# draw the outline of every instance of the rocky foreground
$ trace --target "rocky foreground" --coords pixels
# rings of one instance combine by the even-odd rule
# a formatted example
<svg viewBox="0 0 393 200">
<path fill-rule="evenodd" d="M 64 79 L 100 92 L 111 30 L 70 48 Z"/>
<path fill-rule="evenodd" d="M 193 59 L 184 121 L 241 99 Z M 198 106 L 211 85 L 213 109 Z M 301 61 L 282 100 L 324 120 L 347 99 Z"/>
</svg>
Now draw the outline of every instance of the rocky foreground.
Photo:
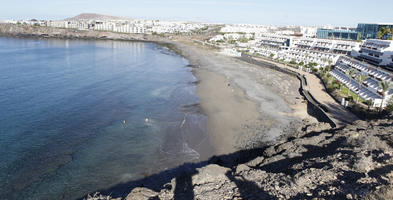
<svg viewBox="0 0 393 200">
<path fill-rule="evenodd" d="M 130 194 L 122 196 L 113 193 L 112 197 L 98 194 L 92 195 L 88 199 L 125 199 L 129 200 L 140 199 L 393 199 L 393 119 L 370 122 L 359 121 L 340 129 L 329 129 L 328 125 L 319 123 L 302 127 L 294 134 L 273 145 L 269 145 L 259 149 L 245 150 L 229 155 L 211 158 L 206 164 L 198 165 L 190 165 L 180 174 L 159 184 L 150 183 L 155 181 L 160 182 L 159 175 L 145 182 L 139 182 L 139 186 L 129 188 Z"/>
</svg>

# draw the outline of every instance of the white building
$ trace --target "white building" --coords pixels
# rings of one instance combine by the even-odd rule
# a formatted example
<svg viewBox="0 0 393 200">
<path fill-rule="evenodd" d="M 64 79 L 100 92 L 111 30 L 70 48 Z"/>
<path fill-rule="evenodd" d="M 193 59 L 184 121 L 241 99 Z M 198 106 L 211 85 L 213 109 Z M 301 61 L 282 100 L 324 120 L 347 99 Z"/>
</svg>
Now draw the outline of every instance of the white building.
<svg viewBox="0 0 393 200">
<path fill-rule="evenodd" d="M 290 46 L 290 42 L 291 38 L 292 37 L 275 34 L 256 34 L 256 39 L 262 47 L 263 46 L 267 46 L 277 48 L 277 49 L 289 47 Z"/>
<path fill-rule="evenodd" d="M 258 53 L 264 56 L 271 57 L 270 55 L 274 54 L 274 59 L 278 59 L 283 60 L 287 62 L 291 62 L 302 63 L 306 65 L 310 63 L 315 63 L 317 64 L 316 68 L 325 67 L 332 64 L 336 63 L 340 55 L 345 54 L 345 55 L 349 54 L 352 50 L 360 45 L 360 43 L 347 41 L 335 40 L 328 40 L 315 38 L 299 37 L 287 36 L 275 34 L 260 34 L 255 37 L 258 42 L 257 48 L 253 49 Z"/>
<path fill-rule="evenodd" d="M 141 24 L 137 24 L 130 21 L 121 20 L 111 20 L 107 21 L 99 20 L 90 21 L 80 20 L 77 21 L 75 20 L 71 21 L 49 21 L 47 22 L 47 26 L 60 28 L 66 28 L 82 30 L 86 30 L 107 31 L 113 32 L 128 33 L 145 33 L 145 27 Z"/>
<path fill-rule="evenodd" d="M 130 23 L 129 21 L 95 21 L 91 23 L 89 23 L 89 28 L 94 30 L 101 31 L 109 31 L 123 33 L 129 33 L 140 34 L 145 33 L 145 29 L 143 25 L 139 24 Z"/>
<path fill-rule="evenodd" d="M 221 32 L 226 33 L 260 33 L 267 32 L 269 28 L 270 27 L 259 25 L 258 25 L 240 24 L 235 24 L 237 25 L 226 25 L 225 27 L 221 28 Z"/>
<path fill-rule="evenodd" d="M 348 41 L 336 40 L 320 39 L 316 38 L 298 37 L 288 36 L 276 34 L 256 34 L 255 38 L 259 41 L 260 45 L 265 46 L 274 47 L 280 49 L 286 49 L 290 47 L 293 48 L 303 49 L 313 51 L 330 53 L 335 54 L 343 54 L 347 55 L 351 54 L 352 50 L 360 46 L 360 43 L 356 42 Z"/>
<path fill-rule="evenodd" d="M 312 38 L 306 38 L 302 37 L 304 38 L 294 38 L 291 44 L 291 47 L 294 47 L 304 49 L 312 50 L 321 52 L 325 52 L 337 54 L 341 54 L 350 55 L 353 49 L 359 48 L 360 44 L 361 43 L 351 41 L 333 40 L 324 39 Z"/>
<path fill-rule="evenodd" d="M 291 30 L 282 30 L 280 31 L 275 31 L 275 34 L 280 35 L 285 35 L 290 36 L 295 34 L 295 31 Z"/>
<path fill-rule="evenodd" d="M 19 22 L 15 20 L 0 20 L 0 23 L 15 24 L 16 24 Z"/>
<path fill-rule="evenodd" d="M 330 54 L 331 53 L 318 52 L 307 50 L 294 48 L 282 49 L 270 48 L 266 48 L 262 47 L 260 48 L 256 47 L 258 48 L 253 48 L 253 52 L 254 52 L 263 56 L 281 60 L 287 62 L 294 62 L 298 64 L 303 63 L 304 66 L 309 65 L 307 64 L 314 63 L 318 65 L 312 67 L 319 69 L 318 68 L 322 67 L 323 68 L 329 65 L 333 64 L 338 60 L 339 56 L 340 55 Z"/>
<path fill-rule="evenodd" d="M 329 53 L 321 52 L 317 52 L 313 51 L 294 48 L 289 48 L 288 50 L 284 50 L 280 52 L 279 57 L 279 59 L 283 59 L 288 62 L 293 61 L 297 63 L 303 62 L 305 66 L 306 65 L 311 63 L 315 63 L 318 65 L 314 67 L 316 68 L 325 67 L 332 64 L 336 63 L 339 58 L 339 55 Z"/>
<path fill-rule="evenodd" d="M 62 28 L 68 28 L 68 22 L 66 21 L 47 21 L 47 26 L 51 27 Z"/>
<path fill-rule="evenodd" d="M 201 29 L 206 27 L 206 25 L 198 23 L 175 22 L 152 20 L 73 20 L 69 21 L 49 21 L 47 26 L 62 28 L 69 28 L 81 30 L 88 30 L 107 31 L 125 33 L 134 33 L 138 34 L 151 33 L 189 33 L 196 30 Z"/>
<path fill-rule="evenodd" d="M 310 38 L 315 38 L 317 34 L 317 27 L 300 27 L 300 31 L 303 35 L 303 37 Z"/>
<path fill-rule="evenodd" d="M 151 26 L 150 32 L 159 33 L 189 33 L 196 30 L 201 29 L 205 27 L 205 25 L 200 23 L 193 23 L 181 22 L 161 21 L 153 21 L 152 25 Z"/>
<path fill-rule="evenodd" d="M 393 74 L 389 72 L 379 69 L 373 66 L 345 56 L 341 56 L 336 64 L 334 69 L 328 73 L 344 84 L 355 93 L 359 95 L 362 99 L 367 100 L 371 100 L 373 103 L 373 107 L 380 107 L 382 102 L 382 107 L 386 106 L 392 98 L 393 94 L 393 89 L 389 90 L 383 96 L 383 92 L 379 85 L 379 81 L 387 81 L 393 84 Z M 358 82 L 355 79 L 358 74 L 363 74 L 369 77 L 359 86 Z M 350 77 L 346 74 L 350 69 L 354 69 L 357 73 L 354 77 Z"/>
<path fill-rule="evenodd" d="M 89 23 L 85 21 L 67 21 L 67 28 L 82 30 L 87 30 L 89 27 Z"/>
<path fill-rule="evenodd" d="M 351 55 L 354 57 L 358 57 L 358 58 L 370 63 L 371 64 L 379 66 L 383 66 L 391 70 L 393 70 L 393 41 L 389 40 L 388 40 L 367 39 L 369 40 L 364 40 L 361 46 L 353 51 Z"/>
<path fill-rule="evenodd" d="M 214 42 L 221 41 L 223 41 L 225 39 L 224 36 L 225 35 L 217 35 L 215 36 L 208 41 Z"/>
</svg>

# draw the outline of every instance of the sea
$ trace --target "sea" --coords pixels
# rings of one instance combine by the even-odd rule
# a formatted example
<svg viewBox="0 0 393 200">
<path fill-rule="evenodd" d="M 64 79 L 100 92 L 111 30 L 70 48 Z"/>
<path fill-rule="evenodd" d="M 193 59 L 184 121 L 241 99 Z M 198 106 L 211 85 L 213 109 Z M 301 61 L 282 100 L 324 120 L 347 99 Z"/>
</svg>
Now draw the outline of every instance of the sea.
<svg viewBox="0 0 393 200">
<path fill-rule="evenodd" d="M 9 38 L 0 37 L 0 199 L 78 199 L 89 193 L 138 179 L 160 171 L 172 168 L 187 162 L 197 162 L 204 159 L 200 150 L 209 151 L 205 142 L 210 140 L 207 131 L 207 117 L 201 113 L 198 105 L 199 99 L 196 93 L 196 80 L 187 60 L 162 46 L 146 42 L 43 39 Z"/>
</svg>

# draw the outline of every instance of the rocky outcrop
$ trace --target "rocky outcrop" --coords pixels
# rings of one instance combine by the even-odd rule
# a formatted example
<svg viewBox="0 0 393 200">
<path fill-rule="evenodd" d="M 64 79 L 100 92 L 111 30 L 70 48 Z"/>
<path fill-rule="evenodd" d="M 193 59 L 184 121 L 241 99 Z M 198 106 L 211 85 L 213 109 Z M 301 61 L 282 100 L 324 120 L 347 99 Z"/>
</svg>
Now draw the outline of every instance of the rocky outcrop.
<svg viewBox="0 0 393 200">
<path fill-rule="evenodd" d="M 393 173 L 393 120 L 380 120 L 372 122 L 359 121 L 340 129 L 331 129 L 325 124 L 316 124 L 305 126 L 299 131 L 277 143 L 260 149 L 256 156 L 254 151 L 245 152 L 238 154 L 216 157 L 211 159 L 208 164 L 194 168 L 174 177 L 169 181 L 163 184 L 158 188 L 140 187 L 130 188 L 131 192 L 127 196 L 119 197 L 128 200 L 151 199 L 388 199 L 392 199 Z"/>
</svg>

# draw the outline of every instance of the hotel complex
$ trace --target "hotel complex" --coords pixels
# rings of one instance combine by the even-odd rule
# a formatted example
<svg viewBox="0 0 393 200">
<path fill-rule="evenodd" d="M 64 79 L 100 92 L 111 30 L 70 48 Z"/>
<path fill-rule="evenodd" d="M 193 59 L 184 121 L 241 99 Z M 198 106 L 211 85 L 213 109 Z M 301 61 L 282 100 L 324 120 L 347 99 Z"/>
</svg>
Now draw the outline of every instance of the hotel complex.
<svg viewBox="0 0 393 200">
<path fill-rule="evenodd" d="M 385 81 L 393 85 L 393 41 L 376 39 L 380 29 L 384 27 L 393 28 L 393 24 L 384 23 L 374 24 L 366 24 L 360 23 L 357 28 L 327 27 L 320 28 L 314 27 L 301 27 L 289 26 L 285 27 L 241 24 L 242 25 L 222 25 L 221 29 L 204 43 L 220 48 L 225 55 L 240 56 L 245 52 L 270 58 L 279 61 L 284 61 L 300 68 L 305 68 L 309 71 L 333 66 L 329 74 L 346 86 L 363 99 L 372 101 L 372 107 L 385 107 L 393 97 L 393 88 L 385 92 L 380 87 L 380 82 Z M 83 30 L 108 31 L 113 32 L 139 34 L 160 34 L 164 33 L 177 34 L 189 34 L 202 29 L 207 30 L 210 24 L 183 22 L 176 22 L 153 20 L 80 20 L 46 21 L 32 20 L 28 21 L 8 21 L 2 23 L 13 23 Z M 367 78 L 360 84 L 355 80 L 360 74 Z M 351 76 L 347 74 L 353 69 L 356 73 Z"/>
<path fill-rule="evenodd" d="M 352 40 L 356 41 L 361 39 L 361 34 L 355 30 L 353 29 L 345 28 L 347 29 L 329 29 L 319 28 L 317 31 L 317 37 L 323 39 L 333 39 L 348 40 Z"/>
<path fill-rule="evenodd" d="M 360 59 L 361 60 L 377 66 L 381 66 L 389 70 L 393 70 L 393 44 L 391 40 L 383 40 L 369 39 L 363 41 L 360 47 L 360 49 L 354 49 L 352 56 Z"/>
<path fill-rule="evenodd" d="M 393 89 L 389 90 L 384 94 L 382 90 L 379 86 L 379 81 L 388 81 L 393 85 L 393 74 L 383 70 L 379 69 L 374 66 L 367 64 L 355 59 L 348 57 L 341 57 L 338 61 L 333 69 L 329 73 L 338 80 L 345 85 L 354 92 L 358 94 L 362 99 L 367 100 L 372 100 L 372 107 L 380 107 L 383 102 L 382 107 L 385 107 L 392 98 L 393 93 Z M 367 77 L 360 85 L 356 79 L 356 77 L 361 74 Z M 350 69 L 354 69 L 356 73 L 352 76 L 348 75 Z M 384 101 L 382 102 L 382 98 Z"/>
<path fill-rule="evenodd" d="M 377 39 L 378 37 L 378 33 L 381 28 L 386 27 L 392 29 L 393 27 L 393 23 L 360 23 L 357 28 L 356 31 L 360 33 L 362 39 Z"/>
<path fill-rule="evenodd" d="M 253 32 L 247 32 L 247 34 L 254 34 L 254 41 L 242 41 L 238 40 L 235 44 L 228 44 L 223 46 L 222 43 L 217 43 L 217 39 L 224 40 L 227 38 L 219 34 L 210 40 L 213 44 L 217 45 L 221 48 L 228 48 L 233 50 L 223 51 L 234 56 L 241 56 L 234 50 L 236 49 L 240 52 L 248 51 L 249 53 L 292 64 L 297 65 L 301 68 L 324 68 L 328 66 L 333 66 L 329 74 L 347 87 L 365 101 L 370 100 L 373 107 L 384 107 L 388 105 L 393 98 L 393 89 L 384 92 L 380 86 L 380 82 L 384 81 L 393 85 L 393 41 L 389 40 L 367 39 L 359 42 L 361 37 L 376 37 L 378 27 L 373 32 L 367 29 L 372 25 L 359 24 L 360 29 L 317 29 L 313 37 L 307 36 L 300 36 L 296 33 L 290 34 L 283 34 L 283 31 L 273 31 L 265 26 L 263 30 Z M 231 34 L 238 34 L 231 39 L 243 38 L 244 34 L 234 32 Z M 360 85 L 357 78 L 361 75 L 365 76 L 365 79 Z M 227 25 L 225 35 L 228 35 L 230 29 Z M 348 75 L 350 69 L 355 72 L 352 76 Z M 368 30 L 361 33 L 356 31 L 363 29 Z"/>
<path fill-rule="evenodd" d="M 358 41 L 363 39 L 378 39 L 378 33 L 382 28 L 386 28 L 393 29 L 393 23 L 359 23 L 357 27 L 357 28 L 338 27 L 332 28 L 318 28 L 317 33 L 317 37 L 323 39 L 330 39 L 351 40 Z"/>
</svg>

